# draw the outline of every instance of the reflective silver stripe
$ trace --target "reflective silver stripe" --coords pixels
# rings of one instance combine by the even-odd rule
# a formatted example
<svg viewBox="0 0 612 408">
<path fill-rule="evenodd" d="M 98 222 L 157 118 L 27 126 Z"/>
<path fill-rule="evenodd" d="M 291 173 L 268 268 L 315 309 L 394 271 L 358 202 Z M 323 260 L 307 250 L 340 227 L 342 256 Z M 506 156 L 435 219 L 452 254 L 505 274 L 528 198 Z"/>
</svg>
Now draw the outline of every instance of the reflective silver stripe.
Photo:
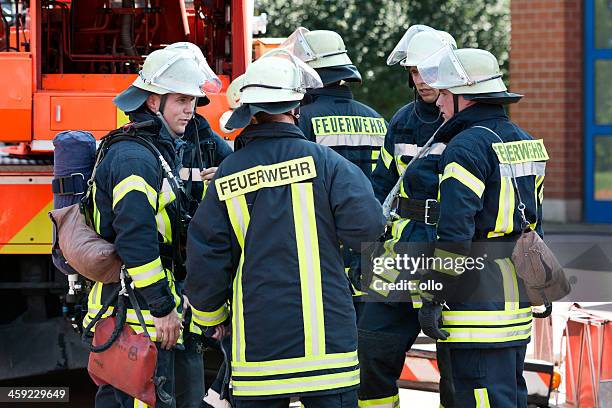
<svg viewBox="0 0 612 408">
<path fill-rule="evenodd" d="M 190 172 L 191 174 L 191 180 L 194 181 L 202 181 L 200 170 L 199 168 L 181 168 L 179 171 L 179 176 L 181 180 L 185 180 L 185 181 L 189 180 Z"/>
<path fill-rule="evenodd" d="M 514 320 L 529 319 L 532 315 L 532 311 L 530 309 L 522 312 L 517 311 L 517 313 L 506 313 L 499 311 L 484 312 L 480 313 L 477 311 L 471 312 L 442 311 L 444 325 L 466 325 L 466 322 L 473 322 L 473 324 L 479 324 L 484 325 L 487 321 L 499 325 L 505 325 L 507 321 Z"/>
<path fill-rule="evenodd" d="M 518 284 L 516 278 L 516 274 L 511 260 L 507 258 L 495 260 L 502 274 L 504 295 L 505 310 L 517 310 L 519 307 L 519 301 Z"/>
<path fill-rule="evenodd" d="M 462 328 L 454 328 L 444 327 L 445 330 L 449 331 L 450 335 L 449 340 L 457 339 L 461 339 L 468 342 L 472 340 L 484 339 L 493 340 L 498 339 L 504 341 L 518 340 L 513 337 L 529 335 L 532 329 L 530 323 L 527 327 L 521 326 L 505 328 L 501 331 L 492 331 L 497 329 L 485 328 L 477 328 L 468 331 Z M 522 327 L 519 330 L 518 327 Z M 464 330 L 466 331 L 459 331 Z"/>
<path fill-rule="evenodd" d="M 319 327 L 323 322 L 319 321 L 324 317 L 319 315 L 319 307 L 322 303 L 322 294 L 316 289 L 321 287 L 320 265 L 318 248 L 313 247 L 318 244 L 313 193 L 311 183 L 297 183 L 292 185 L 292 198 L 294 211 L 299 214 L 294 215 L 297 243 L 297 248 L 300 267 L 300 279 L 306 279 L 306 286 L 302 285 L 302 296 L 308 299 L 307 315 L 304 322 L 306 355 L 320 355 L 326 352 L 320 348 L 320 344 L 324 344 L 324 333 L 320 332 Z M 302 270 L 302 263 L 305 263 L 306 270 Z M 310 344 L 308 344 L 308 334 L 310 334 Z M 311 345 L 312 353 L 308 352 Z M 308 293 L 303 293 L 305 288 Z M 298 234 L 303 235 L 298 238 Z"/>
<path fill-rule="evenodd" d="M 476 404 L 476 408 L 490 408 L 490 407 L 487 390 L 486 388 L 482 388 L 480 389 L 474 389 L 475 400 Z"/>
<path fill-rule="evenodd" d="M 286 370 L 293 370 L 301 372 L 320 369 L 316 366 L 349 363 L 356 365 L 358 364 L 358 357 L 356 353 L 354 355 L 335 358 L 321 358 L 310 360 L 304 359 L 294 362 L 279 362 L 275 364 L 269 364 L 261 365 L 245 366 L 234 364 L 232 367 L 232 373 L 247 375 L 250 373 L 265 373 Z"/>
<path fill-rule="evenodd" d="M 446 147 L 446 144 L 442 143 L 433 143 L 428 149 L 424 156 L 433 155 L 441 155 L 444 151 Z"/>
<path fill-rule="evenodd" d="M 232 327 L 233 331 L 232 336 L 232 357 L 233 361 L 242 361 L 244 356 L 245 348 L 242 330 L 244 326 L 243 315 L 242 292 L 242 269 L 244 261 L 244 249 L 245 239 L 250 219 L 244 194 L 236 197 L 226 200 L 226 204 L 231 224 L 242 251 L 236 275 L 233 284 L 233 297 L 232 308 L 233 312 Z"/>
<path fill-rule="evenodd" d="M 213 389 L 209 388 L 205 397 L 204 400 L 207 404 L 214 408 L 232 408 L 230 403 L 226 399 L 221 400 L 220 394 Z"/>
<path fill-rule="evenodd" d="M 192 312 L 195 320 L 198 320 L 198 323 L 214 323 L 227 317 L 228 312 L 225 306 L 223 306 L 216 311 L 205 313 L 207 312 L 202 312 L 192 307 Z"/>
<path fill-rule="evenodd" d="M 295 390 L 302 391 L 337 388 L 359 381 L 359 373 L 357 369 L 357 373 L 352 372 L 343 374 L 351 374 L 346 376 L 334 377 L 330 375 L 307 377 L 296 379 L 262 381 L 257 385 L 258 381 L 232 381 L 233 390 L 236 395 L 248 393 L 254 395 L 268 395 L 281 394 L 284 392 L 288 393 Z"/>
<path fill-rule="evenodd" d="M 384 141 L 384 135 L 360 134 L 339 134 L 335 135 L 329 135 L 317 136 L 316 139 L 317 143 L 323 145 L 332 147 L 335 146 L 374 146 L 379 147 L 383 145 Z"/>
<path fill-rule="evenodd" d="M 506 163 L 500 163 L 500 173 L 502 177 L 512 177 L 512 171 L 515 177 L 532 176 L 545 176 L 546 162 L 541 162 L 527 161 L 529 162 L 516 163 L 512 164 Z"/>
<path fill-rule="evenodd" d="M 161 273 L 163 273 L 164 270 L 162 265 L 158 265 L 147 271 L 135 274 L 131 273 L 130 274 L 131 277 L 134 282 L 146 280 L 147 279 L 155 276 Z M 128 273 L 129 273 L 132 268 L 128 268 Z"/>
<path fill-rule="evenodd" d="M 513 184 L 511 179 L 507 177 L 503 177 L 501 180 L 502 186 L 502 193 L 500 199 L 503 203 L 502 222 L 501 227 L 501 231 L 497 231 L 499 232 L 508 233 L 512 232 L 513 227 L 514 207 L 515 203 L 514 202 L 515 193 Z"/>
<path fill-rule="evenodd" d="M 113 209 L 117 204 L 125 195 L 131 191 L 138 191 L 144 193 L 147 197 L 149 202 L 154 209 L 157 199 L 157 195 L 154 189 L 140 176 L 133 175 L 127 177 L 115 186 L 113 190 Z"/>
<path fill-rule="evenodd" d="M 402 155 L 411 156 L 415 156 L 423 149 L 416 144 L 395 143 L 395 154 L 400 156 Z M 430 155 L 441 155 L 444 151 L 447 145 L 443 143 L 435 143 L 427 148 L 422 157 Z"/>
<path fill-rule="evenodd" d="M 397 155 L 415 156 L 418 154 L 419 148 L 416 144 L 395 143 L 394 148 L 394 154 Z"/>
</svg>

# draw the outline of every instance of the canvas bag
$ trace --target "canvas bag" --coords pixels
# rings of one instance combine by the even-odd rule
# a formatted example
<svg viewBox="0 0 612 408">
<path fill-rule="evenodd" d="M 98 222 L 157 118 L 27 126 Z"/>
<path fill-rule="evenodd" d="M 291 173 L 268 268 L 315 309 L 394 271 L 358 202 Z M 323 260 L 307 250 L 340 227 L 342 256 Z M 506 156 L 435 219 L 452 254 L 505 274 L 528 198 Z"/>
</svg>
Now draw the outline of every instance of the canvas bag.
<svg viewBox="0 0 612 408">
<path fill-rule="evenodd" d="M 522 232 L 515 244 L 511 258 L 513 262 L 518 276 L 524 281 L 528 298 L 533 306 L 546 305 L 548 315 L 552 309 L 551 302 L 559 300 L 566 296 L 571 289 L 561 265 L 554 254 L 538 234 L 531 227 L 525 215 L 525 206 L 519 190 L 514 171 L 511 166 L 512 179 L 518 202 L 518 208 L 522 221 Z M 507 146 L 496 132 L 484 126 L 474 126 L 488 131 L 495 135 L 506 150 Z M 546 317 L 535 314 L 536 317 Z"/>
</svg>

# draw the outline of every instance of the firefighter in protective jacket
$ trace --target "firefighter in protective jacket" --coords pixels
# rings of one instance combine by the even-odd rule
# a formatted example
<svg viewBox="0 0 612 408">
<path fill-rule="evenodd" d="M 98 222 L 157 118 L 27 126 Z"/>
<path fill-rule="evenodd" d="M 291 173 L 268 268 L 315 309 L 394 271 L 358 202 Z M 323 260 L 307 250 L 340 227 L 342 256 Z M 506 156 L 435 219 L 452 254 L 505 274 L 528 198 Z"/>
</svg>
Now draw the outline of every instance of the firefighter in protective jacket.
<svg viewBox="0 0 612 408">
<path fill-rule="evenodd" d="M 509 120 L 502 105 L 517 102 L 523 96 L 507 92 L 495 56 L 484 50 L 446 48 L 419 64 L 418 68 L 428 85 L 440 89 L 440 96 L 437 103 L 446 121 L 439 135 L 449 142 L 440 161 L 440 216 L 433 262 L 423 277 L 423 281 L 433 281 L 442 284 L 427 291 L 419 316 L 423 332 L 450 350 L 456 407 L 527 407 L 527 389 L 523 374 L 526 347 L 531 338 L 532 313 L 522 280 L 518 278 L 511 257 L 515 242 L 523 229 L 529 226 L 541 235 L 543 184 L 548 155 L 541 140 L 536 140 Z"/>
<path fill-rule="evenodd" d="M 327 147 L 308 142 L 295 123 L 295 111 L 307 88 L 322 86 L 319 75 L 287 51 L 281 49 L 271 51 L 248 67 L 242 88 L 241 107 L 235 110 L 227 125 L 233 128 L 245 127 L 254 115 L 258 123 L 245 128 L 235 143 L 236 151 L 222 163 L 189 228 L 186 290 L 191 302 L 196 322 L 205 327 L 214 327 L 217 335 L 230 317 L 228 304 L 231 304 L 231 385 L 236 407 L 288 407 L 290 396 L 299 396 L 306 407 L 357 406 L 356 388 L 359 382 L 356 322 L 349 284 L 344 273 L 339 240 L 354 248 L 381 235 L 384 225 L 381 209 L 364 174 L 355 166 Z"/>
<path fill-rule="evenodd" d="M 170 399 L 158 400 L 157 406 L 164 407 L 174 406 L 174 372 L 175 344 L 182 344 L 181 331 L 182 299 L 175 283 L 173 248 L 177 247 L 184 215 L 173 178 L 181 166 L 176 153 L 178 135 L 182 134 L 193 115 L 196 98 L 205 96 L 202 87 L 218 88 L 220 81 L 208 67 L 203 67 L 200 60 L 192 51 L 177 48 L 153 51 L 147 58 L 139 76 L 129 88 L 114 99 L 114 103 L 135 122 L 111 133 L 134 137 L 135 141 L 125 140 L 111 144 L 104 153 L 104 157 L 97 168 L 93 182 L 93 204 L 92 213 L 96 231 L 106 240 L 113 242 L 131 280 L 151 339 L 158 346 L 157 376 L 167 379 L 158 385 Z M 108 385 L 102 385 L 96 396 L 96 407 L 140 406 L 144 403 Z M 84 320 L 84 326 L 90 322 L 119 284 L 103 284 L 97 281 L 88 296 L 88 313 Z M 127 310 L 127 322 L 137 332 L 142 332 L 134 308 Z M 161 159 L 145 145 L 138 143 L 135 135 L 145 139 L 161 153 Z M 104 317 L 113 312 L 111 307 Z"/>
<path fill-rule="evenodd" d="M 425 148 L 426 144 L 443 121 L 435 102 L 439 92 L 425 84 L 416 68 L 417 64 L 447 44 L 455 46 L 455 40 L 447 33 L 422 25 L 414 25 L 409 28 L 388 58 L 387 63 L 393 65 L 398 63 L 408 71 L 408 83 L 414 90 L 414 101 L 401 108 L 391 120 L 377 165 L 372 175 L 372 184 L 377 198 L 382 204 L 397 182 L 401 180 L 390 236 L 384 244 L 384 253 L 380 256 L 392 258 L 401 251 L 397 246 L 408 246 L 407 243 L 426 243 L 435 241 L 438 212 L 438 161 L 446 145 L 437 137 Z M 420 333 L 418 318 L 419 296 L 415 292 L 411 297 L 412 302 L 400 302 L 384 285 L 397 282 L 404 277 L 394 268 L 375 275 L 365 290 L 380 300 L 365 302 L 358 324 L 360 348 L 359 352 L 362 379 L 359 392 L 360 403 L 366 407 L 368 403 L 383 408 L 393 408 L 399 405 L 399 392 L 397 383 L 404 365 L 405 354 L 411 347 Z M 440 385 L 441 399 L 445 406 L 451 408 L 450 397 L 443 365 L 443 359 L 439 359 L 442 376 Z M 420 152 L 419 158 L 407 168 L 408 163 Z M 418 246 L 413 244 L 409 247 L 416 252 Z"/>
</svg>

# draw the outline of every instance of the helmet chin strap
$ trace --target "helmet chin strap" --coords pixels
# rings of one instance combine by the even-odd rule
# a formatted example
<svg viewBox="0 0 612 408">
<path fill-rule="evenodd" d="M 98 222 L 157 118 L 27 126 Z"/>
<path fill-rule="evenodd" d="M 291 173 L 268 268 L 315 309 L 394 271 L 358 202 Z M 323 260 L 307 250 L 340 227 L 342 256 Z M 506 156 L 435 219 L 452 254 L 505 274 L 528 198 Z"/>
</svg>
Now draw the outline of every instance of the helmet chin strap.
<svg viewBox="0 0 612 408">
<path fill-rule="evenodd" d="M 453 94 L 453 110 L 454 108 L 453 116 L 457 114 L 459 111 L 459 96 L 455 94 Z"/>
<path fill-rule="evenodd" d="M 162 111 L 157 111 L 156 115 L 161 121 L 165 129 L 166 129 L 173 139 L 178 139 L 182 137 L 182 135 L 180 135 L 180 136 L 173 131 L 163 116 Z"/>
<path fill-rule="evenodd" d="M 417 102 L 420 97 L 420 96 L 417 89 L 415 85 L 413 88 L 414 94 L 414 110 L 415 114 L 420 121 L 425 124 L 432 124 L 438 121 L 441 115 L 441 111 L 438 112 L 438 115 L 434 120 L 430 121 L 426 121 L 419 113 L 418 108 L 418 104 Z M 424 100 L 422 102 L 426 103 Z"/>
</svg>

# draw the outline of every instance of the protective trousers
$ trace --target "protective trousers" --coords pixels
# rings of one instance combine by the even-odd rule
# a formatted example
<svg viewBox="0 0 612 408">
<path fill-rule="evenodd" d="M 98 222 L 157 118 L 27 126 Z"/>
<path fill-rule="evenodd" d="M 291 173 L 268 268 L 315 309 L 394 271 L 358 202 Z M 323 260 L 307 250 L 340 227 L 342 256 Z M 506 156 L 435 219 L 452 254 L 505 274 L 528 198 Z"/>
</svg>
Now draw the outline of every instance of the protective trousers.
<svg viewBox="0 0 612 408">
<path fill-rule="evenodd" d="M 527 408 L 527 389 L 523 374 L 526 346 L 482 349 L 476 348 L 463 349 L 455 348 L 450 349 L 455 408 Z"/>
<path fill-rule="evenodd" d="M 300 401 L 303 407 L 308 408 L 357 408 L 357 394 L 356 390 L 352 390 L 343 393 L 308 397 L 308 396 L 300 397 Z M 241 399 L 234 402 L 235 408 L 288 408 L 290 401 L 290 397 L 285 398 L 254 400 L 247 400 Z"/>
<path fill-rule="evenodd" d="M 405 354 L 411 347 L 420 333 L 420 326 L 418 320 L 418 310 L 413 308 L 412 303 L 395 303 L 391 304 L 374 302 L 365 302 L 358 324 L 358 339 L 359 343 L 358 350 L 361 372 L 359 394 L 359 407 L 395 408 L 400 406 L 397 382 L 401 374 L 405 358 Z"/>
<path fill-rule="evenodd" d="M 185 350 L 176 350 L 175 355 L 175 376 L 176 408 L 199 408 L 204 395 L 205 384 L 204 383 L 204 371 L 203 348 L 200 337 L 200 335 L 184 332 L 183 336 Z M 187 323 L 186 327 L 190 327 Z"/>
<path fill-rule="evenodd" d="M 165 377 L 165 381 L 160 385 L 167 394 L 172 397 L 170 401 L 165 402 L 161 401 L 158 393 L 155 408 L 175 408 L 176 404 L 174 388 L 174 366 L 175 350 L 164 350 L 159 347 L 159 343 L 156 343 L 158 350 L 156 373 L 157 378 Z M 97 391 L 95 399 L 95 408 L 146 408 L 150 406 L 142 402 L 109 385 L 101 385 Z"/>
</svg>

